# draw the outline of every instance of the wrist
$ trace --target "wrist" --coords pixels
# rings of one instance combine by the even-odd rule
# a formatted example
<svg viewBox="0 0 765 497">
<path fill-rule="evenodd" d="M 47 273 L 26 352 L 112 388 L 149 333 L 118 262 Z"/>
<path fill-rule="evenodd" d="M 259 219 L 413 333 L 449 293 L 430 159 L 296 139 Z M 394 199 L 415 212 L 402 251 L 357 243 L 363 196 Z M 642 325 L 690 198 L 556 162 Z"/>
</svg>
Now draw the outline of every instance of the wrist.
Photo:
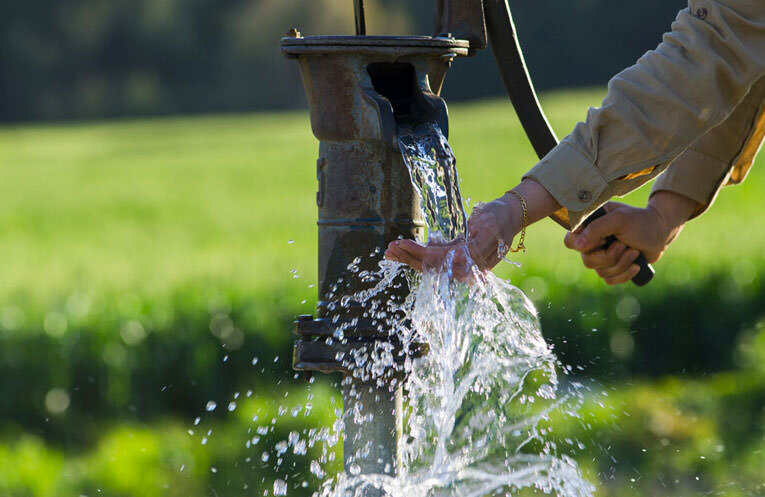
<svg viewBox="0 0 765 497">
<path fill-rule="evenodd" d="M 539 183 L 533 179 L 529 178 L 525 178 L 513 189 L 524 198 L 527 205 L 528 224 L 532 224 L 552 214 L 562 207 L 553 196 Z"/>
<path fill-rule="evenodd" d="M 661 190 L 651 195 L 647 206 L 656 212 L 664 226 L 670 231 L 676 230 L 684 225 L 695 211 L 698 203 L 694 200 L 674 192 L 665 190 Z"/>
</svg>

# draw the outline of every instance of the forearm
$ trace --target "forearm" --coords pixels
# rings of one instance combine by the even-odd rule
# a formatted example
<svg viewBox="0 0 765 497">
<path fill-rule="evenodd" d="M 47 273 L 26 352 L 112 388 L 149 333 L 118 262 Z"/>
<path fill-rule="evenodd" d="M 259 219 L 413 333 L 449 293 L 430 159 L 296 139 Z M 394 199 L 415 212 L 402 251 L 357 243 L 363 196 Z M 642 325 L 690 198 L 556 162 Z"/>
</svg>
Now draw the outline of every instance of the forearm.
<svg viewBox="0 0 765 497">
<path fill-rule="evenodd" d="M 662 191 L 671 191 L 694 200 L 698 203 L 691 217 L 699 215 L 710 207 L 723 184 L 734 184 L 743 181 L 755 155 L 746 151 L 759 149 L 765 129 L 765 82 L 765 78 L 761 78 L 752 88 L 745 98 L 725 121 L 705 134 L 672 162 L 664 173 L 657 179 L 652 188 L 653 194 Z"/>
</svg>

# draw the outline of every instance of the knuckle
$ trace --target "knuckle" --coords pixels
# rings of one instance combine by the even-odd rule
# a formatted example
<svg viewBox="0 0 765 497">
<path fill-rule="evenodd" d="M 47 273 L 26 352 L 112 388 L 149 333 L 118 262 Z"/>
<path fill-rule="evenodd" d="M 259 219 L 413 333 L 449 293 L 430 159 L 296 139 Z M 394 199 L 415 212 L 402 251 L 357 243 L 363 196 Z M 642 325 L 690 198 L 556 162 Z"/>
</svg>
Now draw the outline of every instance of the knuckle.
<svg viewBox="0 0 765 497">
<path fill-rule="evenodd" d="M 565 235 L 564 240 L 564 245 L 568 248 L 573 250 L 573 246 L 575 239 L 574 235 L 570 234 Z"/>
</svg>

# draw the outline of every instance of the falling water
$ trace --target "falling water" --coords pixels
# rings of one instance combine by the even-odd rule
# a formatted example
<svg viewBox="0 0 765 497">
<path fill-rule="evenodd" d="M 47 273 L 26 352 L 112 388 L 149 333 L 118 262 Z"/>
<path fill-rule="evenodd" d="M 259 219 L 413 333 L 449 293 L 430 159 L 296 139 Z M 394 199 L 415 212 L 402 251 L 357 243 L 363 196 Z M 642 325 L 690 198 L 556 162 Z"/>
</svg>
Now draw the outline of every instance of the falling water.
<svg viewBox="0 0 765 497">
<path fill-rule="evenodd" d="M 563 388 L 558 375 L 565 372 L 543 339 L 534 306 L 519 289 L 491 274 L 476 273 L 470 284 L 452 280 L 448 266 L 441 271 L 416 275 L 400 264 L 382 260 L 378 273 L 359 276 L 377 282 L 373 289 L 340 299 L 343 304 L 352 300 L 366 304 L 367 314 L 400 340 L 400 351 L 382 346 L 343 358 L 355 375 L 394 388 L 401 382 L 405 393 L 403 435 L 398 448 L 398 474 L 360 474 L 351 467 L 350 471 L 327 480 L 319 492 L 320 497 L 365 497 L 369 495 L 409 497 L 513 495 L 525 488 L 565 497 L 591 497 L 594 487 L 583 478 L 575 461 L 565 451 L 574 443 L 564 447 L 554 438 L 554 420 L 566 416 L 576 416 L 582 398 L 579 384 L 569 380 Z M 466 219 L 459 190 L 454 156 L 443 134 L 434 123 L 400 130 L 400 148 L 427 217 L 430 240 L 441 241 L 464 236 Z M 380 302 L 374 300 L 403 273 L 408 277 L 411 293 L 405 302 Z M 345 423 L 374 423 L 367 413 L 347 412 Z M 376 456 L 367 452 L 352 455 L 357 460 Z M 403 353 L 405 361 L 395 361 Z"/>
<path fill-rule="evenodd" d="M 422 209 L 425 212 L 430 241 L 447 241 L 452 240 L 464 234 L 466 230 L 466 217 L 459 187 L 455 158 L 450 146 L 438 126 L 432 123 L 400 128 L 399 146 L 405 163 L 410 173 L 412 183 L 420 198 Z"/>
<path fill-rule="evenodd" d="M 476 497 L 541 493 L 567 497 L 591 497 L 595 488 L 584 479 L 572 455 L 580 443 L 556 434 L 561 421 L 578 418 L 584 388 L 570 378 L 543 339 L 534 306 L 520 290 L 490 273 L 475 272 L 469 283 L 453 280 L 448 262 L 441 270 L 416 274 L 404 265 L 383 259 L 377 271 L 362 270 L 366 261 L 360 256 L 348 266 L 348 274 L 366 284 L 366 290 L 350 294 L 344 289 L 361 286 L 348 281 L 335 282 L 327 298 L 329 311 L 362 304 L 365 318 L 375 324 L 386 339 L 336 355 L 352 373 L 343 379 L 347 394 L 354 394 L 354 385 L 373 385 L 382 395 L 400 389 L 403 393 L 403 428 L 396 455 L 397 468 L 386 467 L 383 474 L 366 474 L 362 469 L 368 459 L 380 456 L 370 444 L 362 444 L 355 454 L 345 454 L 348 472 L 336 474 L 338 449 L 349 426 L 376 422 L 373 414 L 356 402 L 344 411 L 323 386 L 315 384 L 302 400 L 287 401 L 287 391 L 276 412 L 256 411 L 244 446 L 254 452 L 243 463 L 273 467 L 273 478 L 254 495 L 272 496 L 305 495 L 312 479 L 323 481 L 313 497 Z M 460 194 L 454 155 L 439 128 L 432 123 L 400 130 L 400 148 L 427 220 L 429 241 L 442 241 L 465 237 L 466 217 Z M 336 417 L 331 425 L 294 431 L 296 418 L 310 416 L 316 403 L 328 404 Z M 244 396 L 208 402 L 204 410 L 235 412 L 254 394 L 248 390 Z M 188 431 L 204 445 L 213 442 L 213 429 L 206 429 L 198 416 Z M 336 320 L 336 333 L 327 343 L 348 343 L 343 331 L 356 325 L 356 320 Z M 304 458 L 313 477 L 296 472 L 295 458 Z M 407 284 L 410 291 L 405 299 L 390 297 L 392 289 Z M 379 250 L 367 255 L 372 260 L 379 260 Z M 453 250 L 465 250 L 465 243 L 455 245 Z M 251 365 L 263 367 L 256 356 Z M 217 466 L 210 466 L 210 473 L 218 474 Z"/>
</svg>

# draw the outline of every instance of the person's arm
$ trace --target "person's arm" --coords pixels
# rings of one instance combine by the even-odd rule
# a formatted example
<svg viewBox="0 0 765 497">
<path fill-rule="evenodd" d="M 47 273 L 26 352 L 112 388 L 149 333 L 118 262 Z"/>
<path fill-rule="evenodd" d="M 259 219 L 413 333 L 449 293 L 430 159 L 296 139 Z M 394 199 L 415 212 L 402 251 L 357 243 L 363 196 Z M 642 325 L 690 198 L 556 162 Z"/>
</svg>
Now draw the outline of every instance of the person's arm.
<svg viewBox="0 0 765 497">
<path fill-rule="evenodd" d="M 765 137 L 765 78 L 761 78 L 727 120 L 708 132 L 678 157 L 656 181 L 646 210 L 613 203 L 607 204 L 608 213 L 585 230 L 567 234 L 564 241 L 567 247 L 582 252 L 583 265 L 594 270 L 609 284 L 619 284 L 630 280 L 639 269 L 633 263 L 640 250 L 649 262 L 656 262 L 676 237 L 686 222 L 706 210 L 711 204 L 723 184 L 742 181 Z M 605 249 L 599 246 L 607 236 L 614 236 L 619 240 Z"/>
<path fill-rule="evenodd" d="M 590 109 L 586 121 L 578 124 L 570 135 L 525 175 L 543 185 L 563 207 L 552 217 L 570 229 L 574 229 L 593 211 L 612 196 L 625 194 L 656 176 L 691 144 L 727 117 L 765 72 L 765 8 L 761 0 L 691 0 L 689 8 L 681 11 L 660 45 L 640 58 L 635 65 L 616 75 L 609 83 L 608 93 L 599 109 Z"/>
<path fill-rule="evenodd" d="M 670 191 L 695 200 L 697 205 L 691 217 L 696 217 L 710 207 L 722 186 L 740 183 L 744 179 L 765 136 L 765 77 L 762 77 L 752 88 L 744 99 L 724 122 L 708 132 L 671 163 L 665 172 L 657 178 L 652 189 L 652 195 L 662 191 Z"/>
<path fill-rule="evenodd" d="M 726 118 L 755 82 L 765 74 L 765 11 L 760 0 L 691 0 L 689 8 L 681 11 L 660 45 L 640 58 L 636 64 L 615 76 L 609 83 L 609 90 L 601 108 L 590 110 L 585 123 L 579 123 L 565 139 L 524 176 L 524 184 L 530 179 L 546 193 L 526 202 L 530 211 L 545 212 L 552 205 L 560 206 L 551 213 L 553 218 L 569 229 L 575 229 L 582 220 L 613 195 L 621 195 L 638 187 L 661 172 L 671 161 L 707 131 Z M 484 260 L 483 268 L 490 268 L 499 260 L 498 255 L 487 255 L 499 241 L 508 246 L 507 236 L 518 231 L 519 206 L 500 198 L 493 202 L 501 213 L 506 205 L 516 213 L 492 215 L 494 222 L 513 219 L 516 223 L 493 227 L 475 238 L 469 252 L 475 260 Z M 440 267 L 450 250 L 443 247 L 416 247 L 414 243 L 400 241 L 392 243 L 385 255 L 421 269 L 423 265 Z"/>
</svg>

